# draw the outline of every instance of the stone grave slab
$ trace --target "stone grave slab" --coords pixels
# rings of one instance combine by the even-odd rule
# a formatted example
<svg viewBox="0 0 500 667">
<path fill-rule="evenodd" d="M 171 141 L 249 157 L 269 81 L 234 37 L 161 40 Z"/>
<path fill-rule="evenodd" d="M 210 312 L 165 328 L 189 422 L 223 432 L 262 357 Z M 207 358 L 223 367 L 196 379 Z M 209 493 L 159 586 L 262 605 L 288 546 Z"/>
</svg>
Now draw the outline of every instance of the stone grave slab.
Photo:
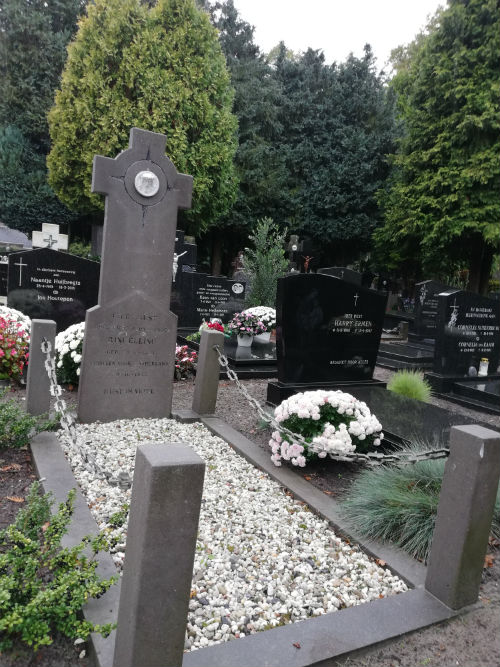
<svg viewBox="0 0 500 667">
<path fill-rule="evenodd" d="M 87 312 L 83 354 L 86 364 L 86 372 L 81 374 L 79 391 L 86 399 L 79 401 L 79 419 L 84 422 L 99 421 L 103 422 L 130 418 L 135 414 L 147 418 L 161 418 L 170 413 L 172 399 L 177 317 L 167 309 L 160 306 L 157 301 L 148 298 L 138 291 L 105 306 L 97 306 Z"/>
<path fill-rule="evenodd" d="M 333 276 L 353 283 L 358 285 L 362 285 L 362 275 L 360 272 L 344 267 L 325 267 L 317 270 L 317 273 Z"/>
<path fill-rule="evenodd" d="M 343 388 L 351 383 L 379 384 L 372 378 L 380 342 L 387 295 L 325 274 L 288 275 L 278 280 L 277 303 L 277 325 L 276 332 L 277 348 L 278 382 L 268 383 L 268 402 L 277 403 L 290 394 L 316 388 Z"/>
<path fill-rule="evenodd" d="M 177 215 L 178 208 L 190 208 L 193 177 L 179 173 L 165 154 L 166 136 L 132 127 L 128 148 L 114 159 L 101 156 L 94 157 L 92 191 L 107 195 L 103 233 L 102 263 L 98 305 L 87 313 L 79 392 L 78 417 L 83 422 L 110 421 L 123 417 L 170 417 L 177 318 L 170 310 L 170 298 L 172 285 Z"/>
<path fill-rule="evenodd" d="M 448 291 L 452 288 L 441 282 L 433 280 L 427 280 L 416 284 L 415 289 L 414 328 L 414 336 L 418 339 L 426 338 L 431 339 L 435 338 L 436 332 L 438 305 L 438 295 L 442 292 Z"/>
<path fill-rule="evenodd" d="M 178 326 L 185 329 L 197 329 L 203 320 L 208 321 L 212 318 L 218 318 L 226 323 L 231 319 L 234 313 L 244 309 L 245 292 L 246 286 L 244 282 L 220 277 L 210 276 L 204 273 L 184 272 L 180 283 L 173 292 L 171 306 L 173 312 L 177 314 L 179 319 Z"/>
<path fill-rule="evenodd" d="M 7 301 L 8 305 L 19 310 L 32 319 L 50 319 L 56 322 L 58 332 L 73 324 L 84 321 L 86 310 L 97 304 L 100 268 L 100 263 L 48 248 L 42 248 L 11 253 L 8 260 Z"/>
</svg>

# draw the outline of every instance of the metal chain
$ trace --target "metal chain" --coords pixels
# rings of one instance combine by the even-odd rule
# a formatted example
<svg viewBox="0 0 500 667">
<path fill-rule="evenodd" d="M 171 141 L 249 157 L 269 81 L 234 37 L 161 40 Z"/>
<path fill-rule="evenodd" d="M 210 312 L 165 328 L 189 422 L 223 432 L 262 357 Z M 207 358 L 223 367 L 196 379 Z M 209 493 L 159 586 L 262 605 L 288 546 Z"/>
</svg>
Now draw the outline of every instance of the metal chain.
<svg viewBox="0 0 500 667">
<path fill-rule="evenodd" d="M 402 465 L 411 464 L 426 460 L 445 458 L 449 455 L 449 449 L 444 448 L 417 453 L 405 452 L 385 454 L 380 452 L 361 453 L 357 452 L 342 454 L 333 454 L 329 453 L 329 457 L 337 461 L 352 462 L 360 462 L 372 466 L 390 463 Z M 267 412 L 256 399 L 251 396 L 244 385 L 240 381 L 235 371 L 229 367 L 228 359 L 221 351 L 218 345 L 214 345 L 213 349 L 217 352 L 220 366 L 224 369 L 229 379 L 234 382 L 239 390 L 254 409 L 262 420 L 280 432 L 292 444 L 296 443 L 303 446 L 311 451 L 314 451 L 314 445 L 306 440 L 300 435 L 291 431 L 276 420 L 273 415 Z"/>
<path fill-rule="evenodd" d="M 132 484 L 132 480 L 129 474 L 124 471 L 120 471 L 116 477 L 102 468 L 98 463 L 93 454 L 79 443 L 77 431 L 74 418 L 68 411 L 67 404 L 61 397 L 62 393 L 62 389 L 57 381 L 55 357 L 51 355 L 52 349 L 52 345 L 46 338 L 42 338 L 41 349 L 46 356 L 44 364 L 49 378 L 50 386 L 50 394 L 55 398 L 54 407 L 57 413 L 60 414 L 60 422 L 63 429 L 67 435 L 70 445 L 75 452 L 79 455 L 89 471 L 99 479 L 106 479 L 110 485 L 118 486 L 124 489 L 130 488 Z"/>
</svg>

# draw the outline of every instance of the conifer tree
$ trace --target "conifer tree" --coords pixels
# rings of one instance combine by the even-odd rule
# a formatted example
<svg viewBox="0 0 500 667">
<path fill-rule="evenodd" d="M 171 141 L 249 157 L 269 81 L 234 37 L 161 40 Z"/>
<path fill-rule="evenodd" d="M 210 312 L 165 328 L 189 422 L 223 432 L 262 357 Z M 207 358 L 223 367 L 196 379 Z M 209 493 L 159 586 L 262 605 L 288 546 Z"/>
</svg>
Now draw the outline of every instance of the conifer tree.
<svg viewBox="0 0 500 667">
<path fill-rule="evenodd" d="M 469 289 L 486 292 L 494 252 L 500 239 L 500 203 L 498 185 L 500 173 L 499 96 L 500 46 L 500 14 L 498 0 L 449 0 L 449 7 L 434 17 L 427 33 L 410 46 L 396 65 L 398 70 L 392 85 L 398 96 L 398 110 L 405 130 L 397 152 L 393 157 L 393 168 L 388 188 L 380 193 L 380 199 L 385 211 L 385 224 L 375 235 L 379 255 L 391 268 L 400 268 L 411 260 L 422 267 L 427 277 L 445 277 L 464 264 L 469 270 Z"/>
</svg>

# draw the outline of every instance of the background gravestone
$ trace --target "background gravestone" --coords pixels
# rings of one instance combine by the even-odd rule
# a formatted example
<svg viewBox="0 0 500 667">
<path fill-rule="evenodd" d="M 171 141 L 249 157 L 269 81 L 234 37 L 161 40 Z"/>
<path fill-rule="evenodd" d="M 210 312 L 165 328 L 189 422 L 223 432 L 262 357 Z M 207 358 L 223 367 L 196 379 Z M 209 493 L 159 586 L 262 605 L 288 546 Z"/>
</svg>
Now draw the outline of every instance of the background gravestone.
<svg viewBox="0 0 500 667">
<path fill-rule="evenodd" d="M 47 248 L 36 249 L 11 253 L 8 260 L 7 303 L 10 307 L 16 308 L 32 319 L 48 319 L 56 321 L 57 331 L 61 331 L 73 324 L 84 321 L 86 310 L 97 303 L 100 267 L 100 263 Z"/>
<path fill-rule="evenodd" d="M 325 267 L 317 270 L 317 273 L 327 275 L 334 276 L 339 278 L 353 283 L 361 286 L 362 279 L 362 275 L 360 272 L 344 267 Z"/>
<path fill-rule="evenodd" d="M 434 364 L 434 372 L 442 375 L 467 376 L 470 366 L 478 370 L 481 358 L 487 358 L 489 363 L 488 375 L 493 375 L 497 373 L 500 357 L 500 302 L 471 292 L 457 290 L 440 294 L 438 298 L 438 309 Z"/>
<path fill-rule="evenodd" d="M 415 284 L 414 330 L 414 333 L 417 338 L 435 338 L 436 334 L 438 303 L 438 294 L 454 289 L 443 283 L 432 280 L 428 280 Z"/>
<path fill-rule="evenodd" d="M 197 329 L 203 320 L 208 321 L 212 318 L 218 318 L 227 323 L 232 317 L 234 313 L 244 309 L 245 289 L 245 282 L 207 275 L 203 273 L 183 272 L 180 284 L 175 286 L 175 292 L 172 299 L 172 309 L 178 316 L 178 328 Z"/>
<path fill-rule="evenodd" d="M 170 415 L 172 398 L 177 319 L 169 310 L 178 208 L 189 208 L 191 204 L 192 177 L 178 173 L 165 154 L 166 136 L 134 128 L 130 132 L 129 149 L 124 151 L 115 159 L 98 156 L 94 158 L 92 191 L 107 195 L 103 235 L 103 251 L 98 305 L 87 312 L 79 392 L 78 417 L 82 422 L 103 421 L 139 417 L 166 417 Z"/>
<path fill-rule="evenodd" d="M 277 304 L 277 327 L 276 331 L 277 347 L 278 382 L 268 384 L 268 400 L 274 404 L 291 393 L 316 388 L 334 388 L 350 383 L 374 383 L 373 376 L 381 335 L 387 296 L 374 291 L 331 276 L 319 274 L 299 274 L 278 279 Z"/>
</svg>

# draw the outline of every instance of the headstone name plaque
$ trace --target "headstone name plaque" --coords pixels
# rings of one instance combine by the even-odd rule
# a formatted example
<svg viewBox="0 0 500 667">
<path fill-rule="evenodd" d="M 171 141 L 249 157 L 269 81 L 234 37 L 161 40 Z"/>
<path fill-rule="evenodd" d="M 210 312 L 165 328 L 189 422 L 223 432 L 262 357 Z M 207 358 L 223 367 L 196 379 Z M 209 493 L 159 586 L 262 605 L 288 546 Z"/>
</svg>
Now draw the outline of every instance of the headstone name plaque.
<svg viewBox="0 0 500 667">
<path fill-rule="evenodd" d="M 172 280 L 177 212 L 178 208 L 190 208 L 193 177 L 178 173 L 165 154 L 166 136 L 134 128 L 130 132 L 129 148 L 114 159 L 100 156 L 94 158 L 92 191 L 108 195 L 103 234 L 103 253 L 98 305 L 87 312 L 79 393 L 78 415 L 81 422 L 104 421 L 137 417 L 168 417 L 171 410 L 177 318 L 169 309 Z"/>
</svg>

